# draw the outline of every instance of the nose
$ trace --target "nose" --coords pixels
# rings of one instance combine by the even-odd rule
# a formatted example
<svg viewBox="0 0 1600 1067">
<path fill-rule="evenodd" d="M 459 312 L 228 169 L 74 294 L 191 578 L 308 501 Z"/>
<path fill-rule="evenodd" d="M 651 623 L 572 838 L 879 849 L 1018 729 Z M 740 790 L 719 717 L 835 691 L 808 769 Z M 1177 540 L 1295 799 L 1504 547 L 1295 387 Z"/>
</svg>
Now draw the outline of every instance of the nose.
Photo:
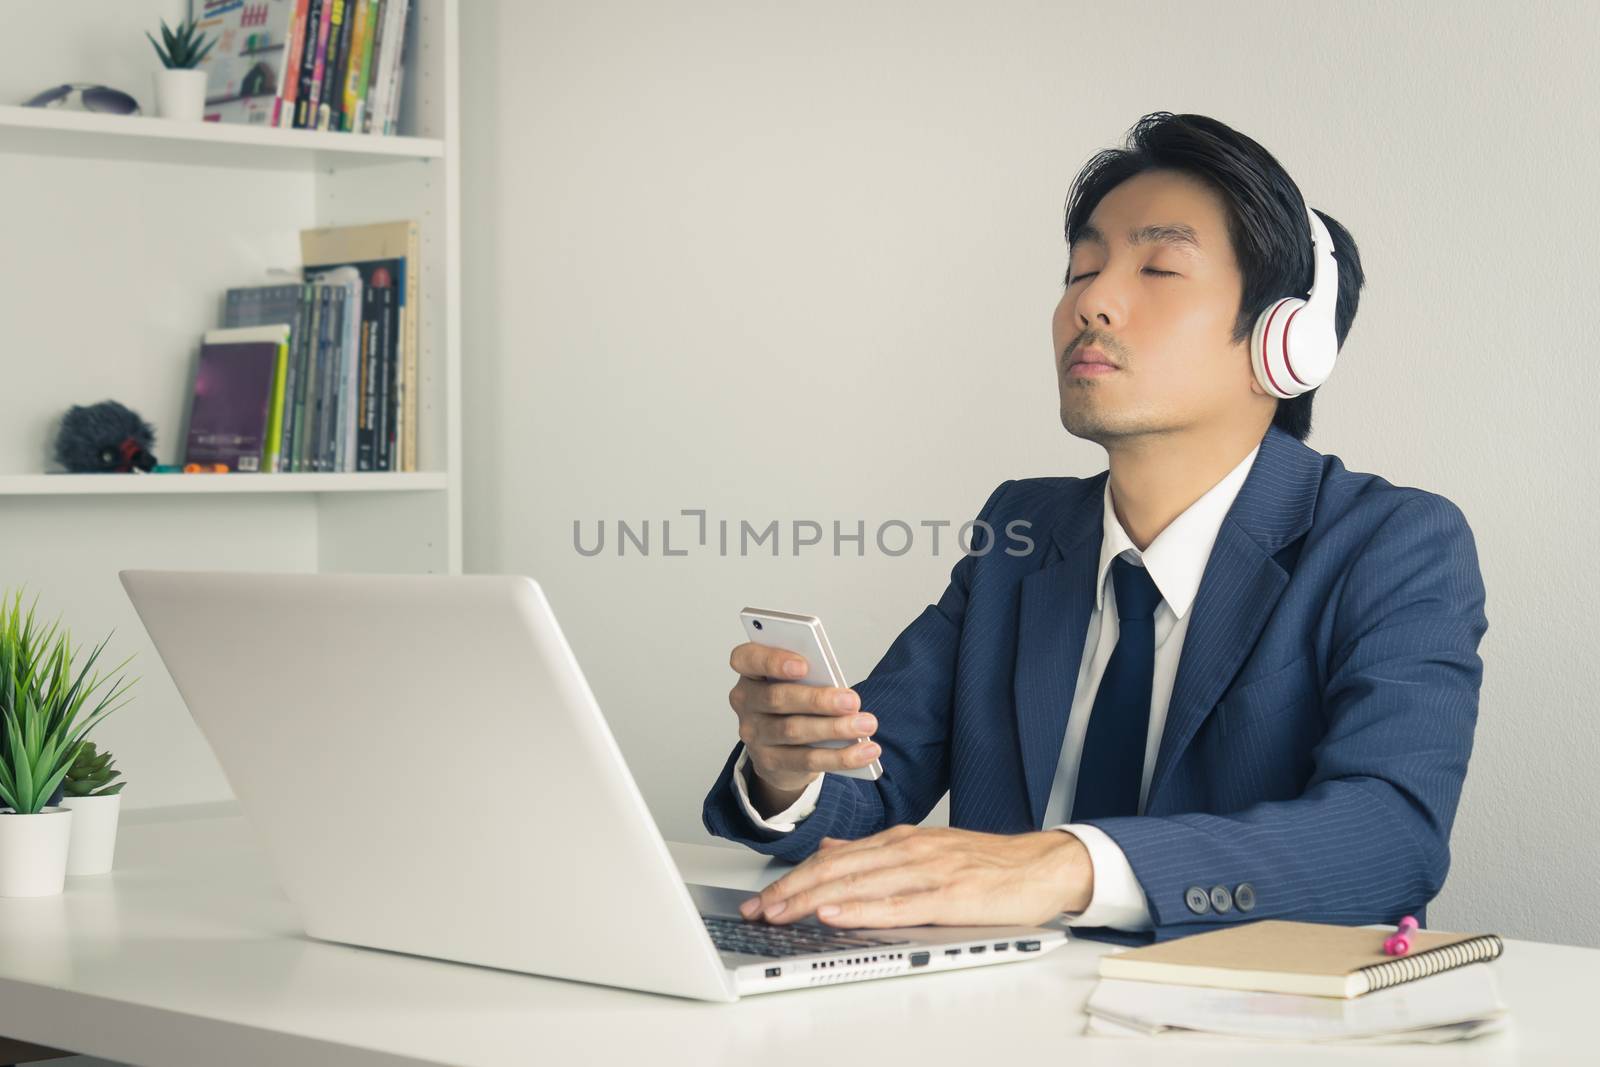
<svg viewBox="0 0 1600 1067">
<path fill-rule="evenodd" d="M 1076 305 L 1076 320 L 1080 329 L 1087 328 L 1092 324 L 1107 327 L 1112 326 L 1114 321 L 1120 317 L 1120 310 L 1115 297 L 1111 296 L 1106 286 L 1100 284 L 1103 274 L 1090 281 L 1084 290 L 1078 294 Z"/>
</svg>

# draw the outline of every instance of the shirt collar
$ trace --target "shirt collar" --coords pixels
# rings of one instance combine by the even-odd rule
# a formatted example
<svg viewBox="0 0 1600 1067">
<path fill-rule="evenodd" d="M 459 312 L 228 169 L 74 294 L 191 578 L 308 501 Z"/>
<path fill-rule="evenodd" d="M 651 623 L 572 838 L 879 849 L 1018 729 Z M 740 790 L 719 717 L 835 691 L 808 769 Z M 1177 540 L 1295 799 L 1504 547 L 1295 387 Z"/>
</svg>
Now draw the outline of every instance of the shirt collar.
<svg viewBox="0 0 1600 1067">
<path fill-rule="evenodd" d="M 1193 603 L 1218 532 L 1259 451 L 1259 444 L 1239 464 L 1163 529 L 1143 553 L 1132 542 L 1113 509 L 1110 477 L 1106 478 L 1103 496 L 1103 527 L 1096 590 L 1096 610 L 1103 610 L 1107 575 L 1113 561 L 1121 554 L 1146 567 L 1167 605 L 1181 620 Z"/>
</svg>

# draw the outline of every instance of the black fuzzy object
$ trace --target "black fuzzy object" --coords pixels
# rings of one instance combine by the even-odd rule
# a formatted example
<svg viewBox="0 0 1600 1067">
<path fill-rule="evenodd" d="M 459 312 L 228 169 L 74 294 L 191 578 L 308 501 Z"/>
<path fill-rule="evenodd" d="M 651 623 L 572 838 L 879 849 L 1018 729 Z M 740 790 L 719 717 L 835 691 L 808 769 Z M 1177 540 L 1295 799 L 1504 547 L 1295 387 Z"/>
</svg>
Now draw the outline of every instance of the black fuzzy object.
<svg viewBox="0 0 1600 1067">
<path fill-rule="evenodd" d="M 55 460 L 68 471 L 81 473 L 148 472 L 158 464 L 152 450 L 155 439 L 154 429 L 136 413 L 117 402 L 108 400 L 89 406 L 74 406 L 63 416 L 55 445 Z"/>
</svg>

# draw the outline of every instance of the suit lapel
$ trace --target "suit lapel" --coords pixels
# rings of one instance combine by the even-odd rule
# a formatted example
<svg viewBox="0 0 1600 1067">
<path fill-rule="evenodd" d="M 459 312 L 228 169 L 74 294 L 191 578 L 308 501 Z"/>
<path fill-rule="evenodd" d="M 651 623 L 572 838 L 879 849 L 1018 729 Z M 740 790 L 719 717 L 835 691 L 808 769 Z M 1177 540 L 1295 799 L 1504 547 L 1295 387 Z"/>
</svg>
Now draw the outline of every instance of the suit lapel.
<svg viewBox="0 0 1600 1067">
<path fill-rule="evenodd" d="M 1250 471 L 1221 526 L 1197 592 L 1176 675 L 1145 808 L 1151 809 L 1179 759 L 1244 663 L 1288 583 L 1288 575 L 1272 556 L 1284 545 L 1301 536 L 1311 526 L 1320 480 L 1320 455 L 1274 426 L 1269 428 Z"/>
<path fill-rule="evenodd" d="M 1078 494 L 1064 500 L 1052 532 L 1060 557 L 1022 580 L 1018 616 L 1017 657 L 1014 688 L 1021 752 L 1032 828 L 1041 826 L 1050 789 L 1057 768 L 1083 650 L 1088 622 L 1095 603 L 1095 579 L 1102 535 L 1105 472 L 1080 484 Z"/>
</svg>

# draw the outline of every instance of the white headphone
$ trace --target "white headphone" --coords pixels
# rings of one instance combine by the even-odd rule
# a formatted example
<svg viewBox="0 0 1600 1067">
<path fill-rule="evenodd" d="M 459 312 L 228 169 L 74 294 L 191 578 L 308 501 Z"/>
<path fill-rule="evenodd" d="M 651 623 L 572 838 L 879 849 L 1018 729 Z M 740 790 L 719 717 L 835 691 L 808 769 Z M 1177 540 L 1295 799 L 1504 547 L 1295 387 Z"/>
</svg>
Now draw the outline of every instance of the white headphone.
<svg viewBox="0 0 1600 1067">
<path fill-rule="evenodd" d="M 1288 399 L 1320 386 L 1332 374 L 1338 351 L 1335 315 L 1338 290 L 1338 270 L 1331 236 L 1319 216 L 1307 206 L 1314 251 L 1314 277 L 1308 298 L 1287 297 L 1279 299 L 1258 316 L 1251 338 L 1251 358 L 1256 378 L 1264 390 L 1275 397 Z"/>
</svg>

